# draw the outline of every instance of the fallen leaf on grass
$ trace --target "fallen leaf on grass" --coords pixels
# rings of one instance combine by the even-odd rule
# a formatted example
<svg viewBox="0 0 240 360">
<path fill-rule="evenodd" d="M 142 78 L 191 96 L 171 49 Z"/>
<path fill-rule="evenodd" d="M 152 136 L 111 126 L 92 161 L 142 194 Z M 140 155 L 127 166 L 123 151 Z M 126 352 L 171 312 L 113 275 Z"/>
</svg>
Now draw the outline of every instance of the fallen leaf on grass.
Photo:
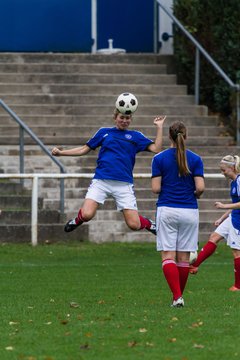
<svg viewBox="0 0 240 360">
<path fill-rule="evenodd" d="M 74 308 L 78 308 L 80 305 L 78 303 L 74 302 L 70 302 L 70 307 Z"/>
<path fill-rule="evenodd" d="M 195 348 L 199 348 L 200 349 L 204 348 L 204 345 L 198 344 L 194 344 L 193 347 Z"/>
<path fill-rule="evenodd" d="M 87 337 L 92 337 L 94 335 L 90 332 L 89 332 L 84 335 Z"/>
<path fill-rule="evenodd" d="M 194 323 L 190 326 L 193 328 L 196 328 L 202 326 L 203 324 L 203 322 L 201 321 L 199 322 Z"/>
<path fill-rule="evenodd" d="M 100 300 L 99 299 L 98 304 L 105 304 L 105 300 Z"/>
<path fill-rule="evenodd" d="M 147 342 L 146 341 L 146 346 L 151 347 L 155 346 L 154 345 L 153 343 Z"/>
<path fill-rule="evenodd" d="M 175 338 L 170 338 L 172 339 L 167 340 L 172 343 L 177 341 L 177 339 Z"/>
<path fill-rule="evenodd" d="M 13 346 L 7 346 L 5 349 L 8 351 L 12 351 L 14 349 Z"/>
<path fill-rule="evenodd" d="M 144 333 L 147 332 L 147 329 L 143 328 L 140 328 L 139 331 L 140 333 Z"/>
<path fill-rule="evenodd" d="M 137 343 L 134 339 L 134 341 L 129 341 L 128 343 L 128 347 L 133 347 L 137 345 Z"/>
<path fill-rule="evenodd" d="M 173 321 L 178 321 L 178 318 L 176 317 L 174 317 L 170 320 Z"/>
</svg>

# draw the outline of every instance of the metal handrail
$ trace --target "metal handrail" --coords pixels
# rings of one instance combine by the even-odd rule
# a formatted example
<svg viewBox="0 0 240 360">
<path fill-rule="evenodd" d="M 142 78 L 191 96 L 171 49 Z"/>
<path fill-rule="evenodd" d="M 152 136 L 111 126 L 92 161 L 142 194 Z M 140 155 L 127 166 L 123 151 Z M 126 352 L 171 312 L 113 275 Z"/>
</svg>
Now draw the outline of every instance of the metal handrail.
<svg viewBox="0 0 240 360">
<path fill-rule="evenodd" d="M 14 111 L 10 109 L 8 105 L 1 99 L 0 100 L 0 104 L 3 109 L 19 124 L 19 136 L 20 140 L 19 144 L 20 148 L 19 154 L 20 168 L 20 173 L 23 174 L 24 172 L 24 131 L 34 140 L 59 168 L 61 173 L 66 173 L 65 169 L 61 162 L 59 160 L 52 156 L 51 152 L 49 150 L 44 144 L 20 118 Z M 60 178 L 60 211 L 62 215 L 64 212 L 64 178 Z"/>
<path fill-rule="evenodd" d="M 195 104 L 199 104 L 199 99 L 200 77 L 200 53 L 201 53 L 229 85 L 232 88 L 237 92 L 236 101 L 237 126 L 237 144 L 240 145 L 240 84 L 234 83 L 229 77 L 213 59 L 208 53 L 200 44 L 187 30 L 181 23 L 166 7 L 161 4 L 161 0 L 155 0 L 159 6 L 172 20 L 190 41 L 194 44 L 196 48 L 195 61 L 195 84 L 194 88 L 195 98 Z"/>
</svg>

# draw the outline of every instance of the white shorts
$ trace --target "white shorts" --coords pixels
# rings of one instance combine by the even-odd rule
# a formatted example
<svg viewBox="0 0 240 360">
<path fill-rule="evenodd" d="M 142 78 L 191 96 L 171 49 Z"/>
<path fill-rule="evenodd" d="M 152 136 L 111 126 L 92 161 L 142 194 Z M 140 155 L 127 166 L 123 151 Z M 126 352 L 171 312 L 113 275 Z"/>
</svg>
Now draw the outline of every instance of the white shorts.
<svg viewBox="0 0 240 360">
<path fill-rule="evenodd" d="M 137 205 L 136 199 L 134 191 L 134 185 L 130 183 L 113 180 L 107 180 L 93 179 L 88 189 L 87 193 L 85 197 L 87 199 L 92 199 L 98 203 L 103 204 L 107 198 L 112 197 L 115 201 L 117 206 L 117 210 L 121 211 L 125 209 L 138 210 Z"/>
<path fill-rule="evenodd" d="M 215 232 L 221 236 L 227 241 L 227 245 L 234 249 L 240 250 L 240 231 L 234 228 L 232 224 L 231 217 L 231 215 L 229 215 L 229 217 L 222 222 L 216 229 L 214 232 Z"/>
<path fill-rule="evenodd" d="M 176 208 L 162 206 L 157 208 L 156 220 L 157 232 L 157 251 L 180 251 L 184 252 L 191 251 L 189 252 L 196 251 L 198 247 L 199 214 L 198 209 Z"/>
</svg>

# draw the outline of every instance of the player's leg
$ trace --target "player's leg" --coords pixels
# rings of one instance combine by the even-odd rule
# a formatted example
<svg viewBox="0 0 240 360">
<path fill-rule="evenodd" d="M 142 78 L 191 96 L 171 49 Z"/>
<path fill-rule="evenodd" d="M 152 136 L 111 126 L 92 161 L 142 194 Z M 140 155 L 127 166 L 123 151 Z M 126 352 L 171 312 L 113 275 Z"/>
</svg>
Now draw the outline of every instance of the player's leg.
<svg viewBox="0 0 240 360">
<path fill-rule="evenodd" d="M 116 201 L 117 209 L 118 210 L 123 212 L 124 218 L 126 223 L 129 228 L 135 231 L 145 229 L 156 235 L 156 226 L 154 221 L 140 215 L 139 215 L 137 207 L 137 203 L 133 185 L 115 181 L 114 186 L 111 190 L 112 195 Z"/>
<path fill-rule="evenodd" d="M 94 179 L 91 183 L 89 187 L 82 206 L 79 211 L 77 216 L 73 219 L 69 220 L 65 226 L 64 231 L 66 232 L 70 232 L 74 230 L 79 226 L 85 222 L 87 222 L 91 220 L 95 215 L 98 208 L 99 204 L 104 204 L 106 197 L 107 199 L 108 193 L 107 186 L 103 181 Z"/>
<path fill-rule="evenodd" d="M 178 212 L 178 223 L 179 221 L 178 229 L 177 244 L 176 251 L 177 249 L 176 256 L 177 266 L 179 274 L 180 287 L 183 294 L 188 278 L 189 272 L 189 259 L 191 251 L 196 251 L 197 247 L 199 230 L 199 213 L 198 209 L 177 209 L 174 211 Z"/>
<path fill-rule="evenodd" d="M 189 262 L 190 252 L 183 252 L 177 251 L 176 256 L 176 261 L 177 267 L 179 274 L 180 288 L 183 295 L 183 293 L 188 279 L 189 271 Z"/>
<path fill-rule="evenodd" d="M 81 208 L 79 210 L 77 217 L 68 221 L 64 228 L 65 232 L 70 232 L 74 230 L 79 226 L 86 222 L 90 221 L 95 215 L 99 204 L 95 201 L 91 199 L 85 199 L 83 204 Z"/>
<path fill-rule="evenodd" d="M 176 262 L 176 250 L 178 234 L 178 216 L 176 213 L 176 209 L 172 208 L 162 207 L 158 207 L 156 216 L 157 230 L 157 251 L 161 251 L 162 263 L 162 270 L 168 285 L 172 293 L 173 298 L 172 307 L 180 307 L 184 306 L 184 301 L 182 298 L 182 294 L 181 290 L 179 277 L 179 273 Z"/>
<path fill-rule="evenodd" d="M 234 260 L 234 276 L 235 280 L 234 285 L 228 290 L 233 291 L 240 291 L 240 250 L 236 249 L 232 249 Z"/>
<path fill-rule="evenodd" d="M 127 225 L 130 229 L 135 231 L 145 229 L 156 235 L 156 227 L 155 222 L 147 218 L 140 215 L 139 214 L 137 210 L 128 209 L 124 209 L 122 210 L 124 217 L 125 221 Z"/>
<path fill-rule="evenodd" d="M 162 256 L 162 267 L 163 273 L 173 296 L 173 301 L 172 306 L 175 307 L 179 307 L 184 306 L 184 302 L 182 298 L 182 293 L 180 284 L 179 273 L 177 265 L 175 259 L 176 255 L 176 251 L 163 251 L 161 252 Z"/>
<path fill-rule="evenodd" d="M 204 261 L 214 253 L 216 249 L 218 244 L 223 238 L 223 236 L 215 232 L 213 232 L 210 236 L 208 241 L 200 251 L 196 260 L 193 264 L 191 264 L 189 268 L 189 272 L 192 274 L 197 274 L 198 270 L 198 268 L 203 261 Z"/>
</svg>

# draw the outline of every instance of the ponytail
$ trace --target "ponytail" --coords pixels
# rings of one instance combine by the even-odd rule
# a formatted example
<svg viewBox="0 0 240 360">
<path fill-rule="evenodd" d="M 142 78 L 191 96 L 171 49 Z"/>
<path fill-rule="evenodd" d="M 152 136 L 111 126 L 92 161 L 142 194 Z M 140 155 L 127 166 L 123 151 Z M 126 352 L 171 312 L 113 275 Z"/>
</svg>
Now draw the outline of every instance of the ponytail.
<svg viewBox="0 0 240 360">
<path fill-rule="evenodd" d="M 181 122 L 180 121 L 176 121 L 171 125 L 169 129 L 169 133 L 170 137 L 175 144 L 176 146 L 176 155 L 179 172 L 180 176 L 186 176 L 190 174 L 190 171 L 187 163 L 186 150 L 185 140 L 186 138 L 186 129 L 185 125 Z"/>
</svg>

